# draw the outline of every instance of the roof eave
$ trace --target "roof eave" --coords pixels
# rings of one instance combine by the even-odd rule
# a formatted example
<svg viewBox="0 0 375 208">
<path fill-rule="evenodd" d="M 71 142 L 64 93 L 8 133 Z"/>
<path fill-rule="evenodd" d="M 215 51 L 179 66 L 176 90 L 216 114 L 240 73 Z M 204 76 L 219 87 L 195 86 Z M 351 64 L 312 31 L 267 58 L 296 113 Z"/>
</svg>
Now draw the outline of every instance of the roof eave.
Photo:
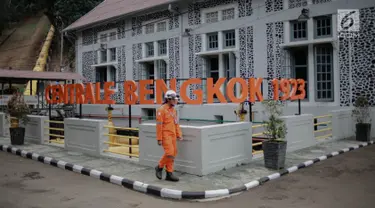
<svg viewBox="0 0 375 208">
<path fill-rule="evenodd" d="M 111 22 L 119 20 L 129 16 L 131 16 L 137 13 L 143 12 L 143 11 L 151 9 L 157 7 L 165 5 L 170 5 L 168 4 L 173 3 L 178 1 L 180 0 L 171 0 L 167 3 L 163 3 L 163 4 L 156 5 L 131 12 L 124 14 L 123 14 L 106 19 L 102 20 L 79 26 L 75 27 L 70 27 L 75 23 L 73 23 L 69 26 L 67 28 L 63 29 L 63 32 L 69 32 L 73 31 L 82 30 L 85 28 L 91 28 L 95 26 L 95 25 L 99 25 L 104 24 L 108 22 Z"/>
</svg>

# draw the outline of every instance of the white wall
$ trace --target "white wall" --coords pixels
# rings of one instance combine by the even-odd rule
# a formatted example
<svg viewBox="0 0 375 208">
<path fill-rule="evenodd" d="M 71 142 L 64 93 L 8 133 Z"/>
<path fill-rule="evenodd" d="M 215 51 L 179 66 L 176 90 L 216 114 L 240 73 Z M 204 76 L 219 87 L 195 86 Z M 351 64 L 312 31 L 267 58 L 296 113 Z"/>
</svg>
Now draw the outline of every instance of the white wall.
<svg viewBox="0 0 375 208">
<path fill-rule="evenodd" d="M 178 154 L 175 160 L 175 170 L 198 175 L 206 175 L 227 168 L 233 167 L 239 164 L 245 164 L 250 162 L 252 158 L 252 141 L 251 136 L 252 132 L 251 123 L 234 123 L 230 124 L 222 124 L 198 127 L 181 125 L 184 141 L 177 141 Z M 139 163 L 146 166 L 155 167 L 163 154 L 163 148 L 157 145 L 155 124 L 144 124 L 140 126 L 139 144 L 140 148 Z"/>
<path fill-rule="evenodd" d="M 9 126 L 10 124 L 8 120 L 6 119 L 6 115 L 4 113 L 0 113 L 0 136 L 5 137 L 9 137 L 10 133 L 9 132 Z"/>
<path fill-rule="evenodd" d="M 302 114 L 304 115 L 294 116 L 285 116 L 281 118 L 285 121 L 285 122 L 287 130 L 286 138 L 287 142 L 287 151 L 289 152 L 294 151 L 312 146 L 316 144 L 317 142 L 314 136 L 313 115 L 309 114 Z"/>
<path fill-rule="evenodd" d="M 65 149 L 72 151 L 81 152 L 89 155 L 96 156 L 100 156 L 104 146 L 104 142 L 108 140 L 104 134 L 108 133 L 108 129 L 103 126 L 107 123 L 99 120 L 86 119 L 68 118 L 64 120 L 64 141 Z"/>
<path fill-rule="evenodd" d="M 47 138 L 50 137 L 44 133 L 50 131 L 46 129 L 44 127 L 48 125 L 44 122 L 48 120 L 48 117 L 46 116 L 39 116 L 29 115 L 29 120 L 25 127 L 25 141 L 27 142 L 31 142 L 39 144 L 43 144 L 44 143 L 44 139 L 45 137 Z"/>
</svg>

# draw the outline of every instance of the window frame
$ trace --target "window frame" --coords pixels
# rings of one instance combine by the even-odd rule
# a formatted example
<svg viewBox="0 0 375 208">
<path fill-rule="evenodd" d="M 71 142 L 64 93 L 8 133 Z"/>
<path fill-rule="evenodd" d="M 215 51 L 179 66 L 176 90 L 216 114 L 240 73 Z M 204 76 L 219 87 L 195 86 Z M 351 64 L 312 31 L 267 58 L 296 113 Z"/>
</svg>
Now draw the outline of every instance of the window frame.
<svg viewBox="0 0 375 208">
<path fill-rule="evenodd" d="M 106 43 L 117 40 L 117 33 L 117 29 L 112 29 L 108 30 L 100 32 L 97 33 L 98 42 L 101 43 Z M 102 35 L 106 35 L 105 41 L 103 42 L 101 37 Z M 114 37 L 116 38 L 112 39 L 111 37 L 111 33 L 115 33 L 116 35 Z"/>
<path fill-rule="evenodd" d="M 223 49 L 227 49 L 236 48 L 237 44 L 236 35 L 236 30 L 234 29 L 230 30 L 228 30 L 222 31 L 222 37 L 223 45 Z M 234 45 L 230 46 L 226 46 L 226 40 L 227 42 L 226 35 L 226 34 L 230 34 L 228 33 L 233 33 L 233 39 L 230 40 L 233 41 L 234 39 Z"/>
<path fill-rule="evenodd" d="M 301 41 L 308 40 L 309 35 L 308 26 L 308 21 L 302 21 L 292 20 L 294 21 L 290 21 L 290 40 L 291 42 L 296 41 Z M 294 35 L 295 30 L 294 29 L 295 24 L 299 24 L 297 23 L 304 23 L 305 25 L 305 31 L 306 37 L 300 38 L 295 38 Z M 298 30 L 297 31 L 298 33 Z"/>
<path fill-rule="evenodd" d="M 115 82 L 114 90 L 116 91 L 118 90 L 116 80 L 117 82 L 117 70 L 115 66 L 110 64 L 110 65 L 101 66 L 99 67 L 95 67 L 95 80 L 96 82 L 100 82 L 100 91 L 103 92 L 104 90 L 104 83 L 107 82 Z M 97 78 L 98 73 L 100 74 L 104 74 L 105 78 L 104 82 L 98 81 L 98 76 Z M 114 70 L 114 74 L 112 78 L 111 73 L 111 68 L 115 69 Z M 105 71 L 105 74 L 104 72 L 100 73 L 99 70 Z M 105 70 L 104 68 L 105 66 Z"/>
<path fill-rule="evenodd" d="M 219 16 L 220 11 L 209 11 L 211 12 L 206 12 L 204 17 L 205 19 L 205 23 L 216 23 L 222 20 L 220 20 L 220 14 Z M 210 18 L 206 17 L 209 15 L 207 14 L 213 14 L 216 13 L 217 15 L 217 19 L 215 22 L 209 21 L 211 22 L 206 21 Z"/>
<path fill-rule="evenodd" d="M 207 33 L 206 36 L 206 43 L 207 41 L 206 45 L 207 43 L 206 47 L 206 50 L 209 51 L 219 50 L 219 32 L 209 32 L 211 33 Z M 217 44 L 216 48 L 210 48 L 210 36 L 212 35 L 216 35 L 217 39 L 216 40 L 216 44 Z"/>
<path fill-rule="evenodd" d="M 156 24 L 155 28 L 156 26 L 156 30 L 154 31 L 159 32 L 164 32 L 168 31 L 168 26 L 167 21 L 163 21 L 156 23 Z M 159 25 L 161 24 L 165 24 L 165 30 L 159 30 Z"/>
<path fill-rule="evenodd" d="M 109 41 L 113 41 L 117 40 L 117 32 L 116 31 L 112 31 L 108 33 L 109 35 Z"/>
<path fill-rule="evenodd" d="M 207 18 L 206 18 L 208 13 L 218 12 L 218 21 L 213 23 L 213 24 L 216 23 L 223 21 L 228 21 L 233 20 L 239 18 L 239 11 L 238 4 L 234 4 L 232 3 L 230 4 L 226 4 L 217 6 L 210 8 L 202 9 L 200 14 L 201 16 L 201 22 L 204 23 L 210 24 L 212 22 L 207 22 Z M 230 9 L 234 9 L 234 17 L 233 19 L 229 19 L 223 20 L 223 12 L 224 10 L 228 10 Z"/>
<path fill-rule="evenodd" d="M 104 50 L 99 50 L 99 63 L 101 64 L 108 63 L 108 50 L 106 49 L 102 49 Z M 105 56 L 105 60 L 103 60 L 103 53 Z"/>
<path fill-rule="evenodd" d="M 232 20 L 236 18 L 236 8 L 234 7 L 230 7 L 232 8 L 225 8 L 220 10 L 221 14 L 221 20 L 219 21 L 223 21 Z M 233 10 L 233 18 L 229 19 L 224 19 L 224 11 L 228 11 L 229 10 Z"/>
<path fill-rule="evenodd" d="M 99 34 L 99 37 L 100 43 L 107 43 L 108 41 L 108 34 L 106 33 L 103 33 Z M 103 37 L 101 36 L 105 36 L 105 38 Z M 105 41 L 102 40 L 105 39 Z"/>
<path fill-rule="evenodd" d="M 309 91 L 310 87 L 309 85 L 311 81 L 310 80 L 310 76 L 309 71 L 311 67 L 310 68 L 309 61 L 309 52 L 308 47 L 304 50 L 306 50 L 306 65 L 296 65 L 295 62 L 296 58 L 294 54 L 296 52 L 293 50 L 290 51 L 290 60 L 291 70 L 290 74 L 293 79 L 297 79 L 296 76 L 296 68 L 299 67 L 306 67 L 306 76 L 305 85 L 306 97 L 300 101 L 309 102 L 311 99 L 311 94 Z"/>
<path fill-rule="evenodd" d="M 154 42 L 146 42 L 145 45 L 145 57 L 147 58 L 154 57 L 155 55 L 155 49 Z M 149 54 L 149 53 L 151 50 L 150 51 L 150 46 L 152 46 L 152 55 Z"/>
<path fill-rule="evenodd" d="M 145 25 L 145 34 L 147 35 L 155 33 L 155 25 L 157 24 L 153 23 L 149 23 Z M 148 28 L 152 28 L 152 32 L 148 32 Z"/>
<path fill-rule="evenodd" d="M 313 18 L 314 28 L 314 39 L 327 38 L 329 38 L 333 36 L 333 22 L 332 18 L 333 19 L 331 15 L 325 15 L 321 16 L 318 16 Z M 318 28 L 317 24 L 319 20 L 323 20 L 324 19 L 329 19 L 330 25 L 329 32 L 331 33 L 328 35 L 324 35 L 318 36 Z M 325 28 L 327 28 L 326 26 Z"/>
<path fill-rule="evenodd" d="M 335 76 L 334 69 L 334 49 L 331 44 L 315 44 L 314 47 L 314 84 L 315 102 L 334 102 L 335 100 L 335 91 L 334 74 Z M 326 47 L 330 48 L 330 57 L 331 55 L 330 61 L 331 71 L 330 69 L 331 79 L 331 89 L 329 89 L 330 92 L 331 90 L 331 98 L 318 98 L 318 67 L 317 58 L 318 48 L 320 47 Z M 324 91 L 328 92 L 328 90 L 326 90 Z M 328 83 L 326 80 L 325 83 Z M 327 72 L 324 73 L 327 74 Z M 326 64 L 328 63 L 323 63 Z"/>
<path fill-rule="evenodd" d="M 166 40 L 158 40 L 157 42 L 158 56 L 167 56 L 168 54 L 168 41 Z M 164 42 L 165 42 L 165 53 L 161 54 L 163 53 L 159 53 L 161 52 L 161 44 L 159 43 Z"/>
<path fill-rule="evenodd" d="M 117 60 L 117 48 L 115 47 L 111 48 L 108 49 L 110 54 L 109 58 L 109 62 L 116 62 Z M 113 51 L 114 49 L 114 54 L 113 53 L 112 49 Z M 114 56 L 114 59 L 112 59 L 113 57 Z"/>
</svg>

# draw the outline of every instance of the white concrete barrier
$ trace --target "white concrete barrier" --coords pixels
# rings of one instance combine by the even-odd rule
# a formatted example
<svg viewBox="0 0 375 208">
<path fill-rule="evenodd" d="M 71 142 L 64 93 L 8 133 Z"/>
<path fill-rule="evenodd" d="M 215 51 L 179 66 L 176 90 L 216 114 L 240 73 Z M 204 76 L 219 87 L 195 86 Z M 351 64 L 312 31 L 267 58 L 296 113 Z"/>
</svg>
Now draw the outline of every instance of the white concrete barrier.
<svg viewBox="0 0 375 208">
<path fill-rule="evenodd" d="M 336 140 L 337 139 L 342 139 L 349 138 L 355 136 L 355 124 L 354 119 L 352 115 L 352 110 L 350 109 L 343 109 L 341 110 L 337 110 L 331 111 L 332 117 L 332 131 L 333 135 L 332 138 Z"/>
<path fill-rule="evenodd" d="M 10 125 L 9 121 L 6 118 L 6 114 L 4 113 L 0 113 L 0 136 L 5 137 L 10 137 L 9 129 Z"/>
<path fill-rule="evenodd" d="M 206 126 L 181 126 L 184 140 L 177 142 L 178 150 L 177 156 L 175 160 L 175 170 L 201 176 L 216 172 L 225 168 L 230 168 L 240 164 L 245 164 L 250 162 L 252 158 L 252 132 L 251 123 L 245 122 L 238 123 L 222 124 Z M 156 134 L 156 128 L 155 124 L 142 124 L 139 131 L 140 145 L 139 163 L 146 166 L 155 167 L 163 154 L 163 148 L 157 145 Z"/>
<path fill-rule="evenodd" d="M 47 116 L 40 116 L 30 115 L 28 116 L 29 120 L 25 126 L 24 124 L 25 130 L 25 141 L 27 142 L 31 142 L 39 144 L 43 144 L 44 142 L 45 135 L 45 131 L 47 131 L 45 128 L 45 121 L 49 119 L 48 118 Z"/>
<path fill-rule="evenodd" d="M 104 128 L 108 121 L 87 119 L 70 118 L 66 118 L 64 121 L 64 141 L 65 149 L 72 151 L 84 153 L 93 156 L 100 156 L 103 149 L 103 142 L 107 141 L 107 137 L 103 135 L 108 133 L 108 129 Z"/>
<path fill-rule="evenodd" d="M 314 132 L 313 115 L 307 114 L 302 114 L 304 115 L 299 115 L 283 116 L 281 117 L 285 122 L 287 129 L 286 139 L 288 143 L 287 146 L 287 152 L 295 151 L 301 149 L 309 147 L 317 144 L 317 142 L 314 136 Z"/>
</svg>

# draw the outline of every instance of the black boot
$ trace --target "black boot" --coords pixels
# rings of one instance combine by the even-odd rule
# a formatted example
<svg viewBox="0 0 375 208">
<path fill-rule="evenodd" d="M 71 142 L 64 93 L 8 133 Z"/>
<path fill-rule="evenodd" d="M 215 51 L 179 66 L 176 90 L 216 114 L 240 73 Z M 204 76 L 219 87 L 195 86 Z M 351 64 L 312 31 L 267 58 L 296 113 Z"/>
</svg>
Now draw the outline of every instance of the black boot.
<svg viewBox="0 0 375 208">
<path fill-rule="evenodd" d="M 155 174 L 156 176 L 160 181 L 162 178 L 162 174 L 163 168 L 159 168 L 159 165 L 155 167 L 155 172 L 156 170 Z"/>
<path fill-rule="evenodd" d="M 172 174 L 174 173 L 170 172 L 167 172 L 166 177 L 165 181 L 166 180 L 175 182 L 179 181 L 179 178 Z"/>
</svg>

